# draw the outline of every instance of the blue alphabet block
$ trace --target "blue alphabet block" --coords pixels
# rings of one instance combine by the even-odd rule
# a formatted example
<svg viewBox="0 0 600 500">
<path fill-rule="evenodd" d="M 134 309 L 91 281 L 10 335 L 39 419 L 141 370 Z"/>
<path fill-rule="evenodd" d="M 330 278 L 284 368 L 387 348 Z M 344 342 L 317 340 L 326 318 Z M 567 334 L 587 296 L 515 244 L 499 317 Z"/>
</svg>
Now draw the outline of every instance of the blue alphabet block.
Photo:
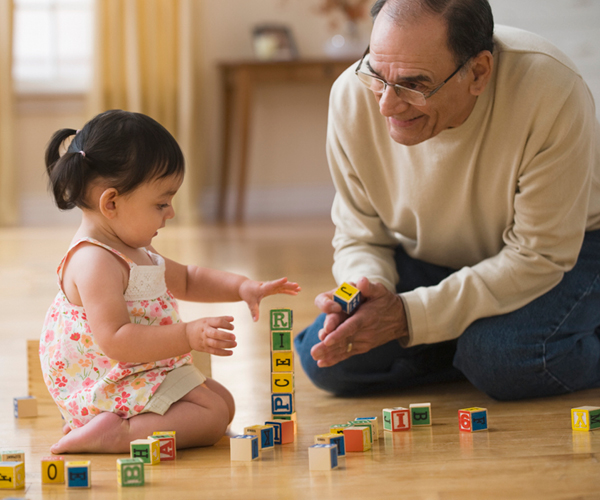
<svg viewBox="0 0 600 500">
<path fill-rule="evenodd" d="M 294 393 L 271 393 L 272 407 L 272 415 L 291 415 L 295 411 L 294 404 Z"/>
</svg>

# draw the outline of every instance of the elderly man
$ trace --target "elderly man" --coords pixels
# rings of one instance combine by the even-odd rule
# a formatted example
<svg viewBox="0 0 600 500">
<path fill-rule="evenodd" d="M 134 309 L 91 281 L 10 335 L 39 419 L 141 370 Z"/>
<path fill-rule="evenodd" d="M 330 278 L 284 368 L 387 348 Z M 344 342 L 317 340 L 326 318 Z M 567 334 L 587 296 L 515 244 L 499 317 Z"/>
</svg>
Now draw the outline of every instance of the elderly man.
<svg viewBox="0 0 600 500">
<path fill-rule="evenodd" d="M 553 395 L 600 386 L 600 125 L 596 117 L 593 98 L 573 63 L 549 42 L 526 31 L 494 25 L 488 0 L 378 0 L 372 10 L 374 22 L 370 45 L 361 61 L 342 75 L 332 88 L 327 141 L 328 160 L 337 192 L 332 211 L 335 227 L 333 272 L 337 282 L 353 282 L 361 290 L 363 303 L 349 318 L 332 299 L 333 290 L 319 295 L 315 303 L 324 313 L 295 339 L 303 367 L 316 386 L 340 395 L 355 395 L 465 378 L 493 398 L 505 400 Z"/>
</svg>

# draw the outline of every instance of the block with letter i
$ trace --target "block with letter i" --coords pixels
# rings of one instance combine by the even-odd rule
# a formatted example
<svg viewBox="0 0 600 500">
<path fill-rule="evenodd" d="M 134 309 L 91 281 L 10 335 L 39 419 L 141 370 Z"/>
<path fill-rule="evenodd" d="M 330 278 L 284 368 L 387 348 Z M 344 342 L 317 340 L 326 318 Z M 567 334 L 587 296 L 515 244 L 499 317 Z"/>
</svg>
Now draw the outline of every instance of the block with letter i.
<svg viewBox="0 0 600 500">
<path fill-rule="evenodd" d="M 411 425 L 410 410 L 403 407 L 397 407 L 393 408 L 389 408 L 383 409 L 383 427 L 385 431 L 391 431 L 393 432 L 409 430 L 411 429 Z"/>
<path fill-rule="evenodd" d="M 330 470 L 338 467 L 337 446 L 334 444 L 316 444 L 309 447 L 309 466 L 310 470 Z"/>
<path fill-rule="evenodd" d="M 163 461 L 176 460 L 176 435 L 175 431 L 155 431 L 151 437 L 159 440 L 160 458 L 161 462 Z"/>
<path fill-rule="evenodd" d="M 458 411 L 459 423 L 459 430 L 466 432 L 476 432 L 488 429 L 487 408 L 473 407 L 471 408 L 462 409 Z"/>
<path fill-rule="evenodd" d="M 41 459 L 42 479 L 42 484 L 65 484 L 65 461 L 63 456 L 49 456 Z"/>
<path fill-rule="evenodd" d="M 70 461 L 65 463 L 66 477 L 66 484 L 67 488 L 91 488 L 91 465 L 90 461 Z"/>
<path fill-rule="evenodd" d="M 25 485 L 25 473 L 24 462 L 2 461 L 0 464 L 0 489 L 24 489 Z"/>
<path fill-rule="evenodd" d="M 411 424 L 413 427 L 418 426 L 432 426 L 431 413 L 431 403 L 420 403 L 418 404 L 411 404 L 409 405 Z"/>
<path fill-rule="evenodd" d="M 334 301 L 341 305 L 343 311 L 350 315 L 360 306 L 361 294 L 359 290 L 350 284 L 344 282 L 334 293 L 333 296 Z"/>
<path fill-rule="evenodd" d="M 270 421 L 266 421 L 264 425 L 269 425 L 273 427 L 274 437 L 274 443 L 278 445 L 288 444 L 294 442 L 294 431 L 295 423 L 290 420 L 272 420 Z"/>
<path fill-rule="evenodd" d="M 234 437 L 230 438 L 230 447 L 231 461 L 252 461 L 259 458 L 259 445 L 257 436 L 253 435 L 239 435 Z"/>
<path fill-rule="evenodd" d="M 582 407 L 573 408 L 571 411 L 572 429 L 578 431 L 591 431 L 600 428 L 600 407 L 590 406 L 580 406 Z"/>
<path fill-rule="evenodd" d="M 145 482 L 144 463 L 142 459 L 138 458 L 124 458 L 116 460 L 117 468 L 117 482 L 123 487 L 127 487 L 144 486 Z"/>
<path fill-rule="evenodd" d="M 254 435 L 258 437 L 259 441 L 259 449 L 262 450 L 272 448 L 274 447 L 274 428 L 270 425 L 253 425 L 255 426 L 246 427 L 244 430 L 244 435 Z"/>
</svg>

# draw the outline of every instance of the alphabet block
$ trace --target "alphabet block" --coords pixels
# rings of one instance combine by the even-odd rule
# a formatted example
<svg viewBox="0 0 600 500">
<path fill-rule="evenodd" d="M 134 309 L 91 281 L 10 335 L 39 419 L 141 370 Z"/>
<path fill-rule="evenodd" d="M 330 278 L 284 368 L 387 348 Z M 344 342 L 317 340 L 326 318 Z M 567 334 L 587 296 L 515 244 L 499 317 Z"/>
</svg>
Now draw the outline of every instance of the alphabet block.
<svg viewBox="0 0 600 500">
<path fill-rule="evenodd" d="M 244 435 L 256 435 L 259 439 L 259 449 L 262 450 L 274 447 L 274 430 L 272 426 L 268 425 L 253 425 L 255 426 L 246 427 L 244 430 Z"/>
<path fill-rule="evenodd" d="M 487 417 L 487 408 L 473 407 L 471 408 L 462 409 L 458 411 L 459 423 L 459 430 L 466 432 L 475 432 L 485 430 L 488 428 Z"/>
<path fill-rule="evenodd" d="M 330 470 L 338 467 L 337 446 L 333 444 L 316 444 L 309 447 L 309 466 L 310 470 Z"/>
<path fill-rule="evenodd" d="M 371 447 L 371 441 L 369 435 L 369 429 L 366 427 L 351 426 L 344 429 L 343 433 L 345 441 L 345 447 L 347 452 L 357 452 L 368 451 Z"/>
<path fill-rule="evenodd" d="M 145 484 L 144 463 L 141 458 L 123 458 L 116 460 L 117 472 L 117 479 L 120 486 L 125 487 L 143 486 Z"/>
<path fill-rule="evenodd" d="M 0 489 L 24 489 L 25 485 L 25 470 L 23 462 L 3 461 L 0 464 Z"/>
<path fill-rule="evenodd" d="M 366 420 L 356 420 L 352 421 L 347 422 L 352 426 L 363 426 L 368 428 L 369 434 L 369 440 L 371 444 L 374 442 L 374 432 L 373 425 L 370 421 Z"/>
<path fill-rule="evenodd" d="M 340 304 L 343 311 L 350 315 L 359 307 L 361 298 L 361 294 L 359 290 L 351 285 L 345 282 L 334 292 L 333 297 L 334 301 Z"/>
<path fill-rule="evenodd" d="M 271 352 L 282 351 L 293 351 L 293 338 L 292 331 L 282 331 L 279 330 L 271 332 Z"/>
<path fill-rule="evenodd" d="M 160 457 L 160 461 L 167 461 L 176 459 L 176 440 L 175 431 L 166 431 L 164 432 L 158 431 L 153 433 L 153 435 L 148 437 L 151 438 L 158 439 L 159 443 Z"/>
<path fill-rule="evenodd" d="M 294 393 L 294 372 L 272 372 L 272 393 Z"/>
<path fill-rule="evenodd" d="M 160 444 L 159 440 L 152 437 L 145 439 L 141 439 L 135 440 L 130 443 L 130 450 L 131 454 L 130 458 L 140 458 L 144 463 L 152 465 L 160 463 Z"/>
<path fill-rule="evenodd" d="M 372 417 L 358 417 L 354 419 L 357 420 L 365 420 L 370 421 L 373 426 L 373 437 L 376 442 L 379 438 L 379 430 L 378 417 L 374 416 Z"/>
<path fill-rule="evenodd" d="M 341 434 L 330 433 L 328 434 L 315 435 L 315 444 L 335 444 L 337 447 L 337 454 L 339 458 L 346 455 L 344 434 Z"/>
<path fill-rule="evenodd" d="M 27 396 L 23 397 L 16 397 L 13 399 L 14 411 L 14 418 L 20 418 L 37 417 L 38 413 L 37 406 L 37 399 L 32 396 Z"/>
<path fill-rule="evenodd" d="M 291 413 L 293 414 L 287 415 L 272 415 L 272 419 L 275 420 L 288 421 L 292 421 L 294 428 L 294 434 L 297 434 L 297 416 L 296 412 Z"/>
<path fill-rule="evenodd" d="M 351 424 L 347 423 L 343 424 L 337 424 L 330 426 L 330 433 L 344 434 L 344 429 L 352 426 Z"/>
<path fill-rule="evenodd" d="M 271 360 L 272 372 L 294 372 L 293 351 L 274 351 L 271 356 Z"/>
<path fill-rule="evenodd" d="M 271 331 L 282 330 L 292 330 L 293 326 L 293 314 L 291 309 L 274 309 L 270 311 L 270 319 Z"/>
<path fill-rule="evenodd" d="M 590 431 L 600 427 L 600 407 L 592 406 L 580 406 L 582 407 L 573 408 L 571 411 L 572 429 L 579 431 Z"/>
<path fill-rule="evenodd" d="M 65 484 L 65 461 L 63 456 L 49 456 L 41 459 L 42 479 L 42 484 Z"/>
<path fill-rule="evenodd" d="M 2 451 L 1 455 L 1 459 L 0 461 L 5 462 L 21 462 L 25 463 L 25 452 L 21 450 L 5 450 L 7 451 Z"/>
<path fill-rule="evenodd" d="M 414 428 L 414 426 L 432 426 L 431 415 L 431 403 L 420 403 L 418 404 L 409 404 L 411 424 Z"/>
<path fill-rule="evenodd" d="M 391 408 L 383 409 L 383 427 L 385 431 L 390 431 L 394 432 L 407 430 L 411 429 L 410 410 L 403 407 Z"/>
<path fill-rule="evenodd" d="M 274 443 L 281 445 L 290 443 L 294 442 L 294 433 L 295 423 L 290 420 L 273 420 L 265 422 L 265 425 L 273 426 L 274 436 Z"/>
<path fill-rule="evenodd" d="M 273 393 L 271 396 L 271 403 L 272 415 L 290 415 L 294 412 L 295 406 L 293 393 Z"/>
<path fill-rule="evenodd" d="M 67 488 L 75 489 L 80 488 L 91 488 L 91 465 L 90 461 L 70 461 L 65 463 Z"/>
<path fill-rule="evenodd" d="M 251 461 L 257 459 L 259 456 L 259 445 L 257 436 L 253 435 L 240 435 L 230 438 L 230 445 L 231 461 Z"/>
</svg>

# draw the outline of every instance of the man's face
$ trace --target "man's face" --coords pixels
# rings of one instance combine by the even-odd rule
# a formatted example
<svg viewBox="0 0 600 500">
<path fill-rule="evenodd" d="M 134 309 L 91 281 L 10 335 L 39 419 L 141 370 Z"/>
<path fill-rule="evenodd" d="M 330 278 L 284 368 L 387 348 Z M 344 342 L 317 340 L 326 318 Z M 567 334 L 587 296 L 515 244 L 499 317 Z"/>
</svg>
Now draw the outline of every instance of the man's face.
<svg viewBox="0 0 600 500">
<path fill-rule="evenodd" d="M 404 26 L 399 26 L 385 11 L 385 6 L 381 13 L 377 16 L 371 36 L 369 63 L 370 69 L 381 78 L 392 84 L 398 84 L 419 90 L 426 94 L 440 84 L 454 72 L 458 65 L 447 46 L 447 31 L 445 22 L 439 17 L 422 17 Z M 470 92 L 470 75 L 462 76 L 459 70 L 439 91 L 429 98 L 423 106 L 411 105 L 398 97 L 393 89 L 389 85 L 382 95 L 375 94 L 381 113 L 385 118 L 389 133 L 393 140 L 407 146 L 418 144 L 435 136 L 445 129 L 459 126 L 467 119 L 474 106 L 477 97 Z"/>
</svg>

